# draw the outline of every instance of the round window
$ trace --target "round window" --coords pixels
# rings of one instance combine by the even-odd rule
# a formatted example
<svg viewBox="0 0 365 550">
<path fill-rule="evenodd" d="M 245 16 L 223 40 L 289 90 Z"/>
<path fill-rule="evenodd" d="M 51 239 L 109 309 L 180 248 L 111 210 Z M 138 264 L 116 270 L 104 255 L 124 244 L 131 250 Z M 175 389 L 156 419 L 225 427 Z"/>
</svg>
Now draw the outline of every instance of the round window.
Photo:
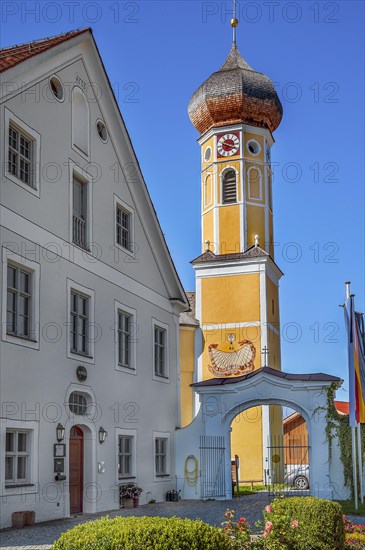
<svg viewBox="0 0 365 550">
<path fill-rule="evenodd" d="M 255 156 L 259 154 L 261 150 L 260 144 L 256 141 L 254 140 L 250 140 L 247 144 L 247 148 L 250 153 Z"/>
<path fill-rule="evenodd" d="M 63 86 L 59 78 L 53 75 L 50 79 L 50 87 L 52 92 L 54 96 L 58 101 L 62 101 L 64 97 L 64 93 Z"/>
<path fill-rule="evenodd" d="M 205 162 L 208 162 L 210 160 L 212 151 L 211 147 L 207 147 L 204 154 L 204 158 Z"/>
<path fill-rule="evenodd" d="M 108 138 L 108 134 L 107 129 L 105 123 L 101 120 L 99 119 L 96 124 L 98 134 L 100 138 L 104 143 L 106 142 Z"/>
<path fill-rule="evenodd" d="M 73 392 L 70 394 L 69 401 L 69 407 L 71 412 L 77 415 L 79 415 L 83 416 L 86 414 L 87 410 L 87 400 L 84 394 L 77 392 Z"/>
</svg>

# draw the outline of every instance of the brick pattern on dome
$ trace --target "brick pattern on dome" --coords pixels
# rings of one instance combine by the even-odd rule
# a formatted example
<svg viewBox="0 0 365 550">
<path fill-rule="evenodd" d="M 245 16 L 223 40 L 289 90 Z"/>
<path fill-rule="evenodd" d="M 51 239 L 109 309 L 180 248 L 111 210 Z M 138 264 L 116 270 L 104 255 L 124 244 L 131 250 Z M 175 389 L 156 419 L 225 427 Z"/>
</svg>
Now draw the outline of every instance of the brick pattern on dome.
<svg viewBox="0 0 365 550">
<path fill-rule="evenodd" d="M 267 76 L 252 69 L 241 56 L 236 46 L 234 44 L 226 61 L 220 70 L 214 73 L 196 90 L 190 101 L 188 110 L 190 119 L 201 135 L 211 128 L 229 124 L 244 123 L 260 127 L 267 128 L 272 132 L 279 126 L 282 116 L 283 110 L 273 84 Z"/>
<path fill-rule="evenodd" d="M 80 29 L 68 32 L 54 37 L 38 40 L 20 45 L 16 45 L 8 48 L 0 49 L 0 73 L 1 73 L 25 61 L 50 49 L 85 32 L 91 32 L 91 29 L 88 28 L 84 29 Z"/>
</svg>

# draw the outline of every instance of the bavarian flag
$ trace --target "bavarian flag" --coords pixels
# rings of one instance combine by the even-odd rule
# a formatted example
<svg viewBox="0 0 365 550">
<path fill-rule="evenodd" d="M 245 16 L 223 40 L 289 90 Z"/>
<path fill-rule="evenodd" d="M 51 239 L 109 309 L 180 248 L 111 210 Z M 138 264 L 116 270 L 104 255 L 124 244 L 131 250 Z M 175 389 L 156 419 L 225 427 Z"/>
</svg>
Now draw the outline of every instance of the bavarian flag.
<svg viewBox="0 0 365 550">
<path fill-rule="evenodd" d="M 346 300 L 344 309 L 345 317 L 345 321 L 348 339 L 348 357 L 350 405 L 350 426 L 355 426 L 359 423 L 365 423 L 365 335 L 363 314 L 355 311 L 354 304 L 354 296 L 352 295 Z"/>
</svg>

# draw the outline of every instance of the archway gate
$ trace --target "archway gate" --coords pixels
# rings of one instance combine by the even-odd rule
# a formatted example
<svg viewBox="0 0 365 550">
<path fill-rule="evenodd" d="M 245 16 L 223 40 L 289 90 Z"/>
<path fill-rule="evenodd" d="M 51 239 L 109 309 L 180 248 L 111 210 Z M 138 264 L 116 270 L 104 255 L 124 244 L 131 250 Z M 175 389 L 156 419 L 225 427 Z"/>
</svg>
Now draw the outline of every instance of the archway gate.
<svg viewBox="0 0 365 550">
<path fill-rule="evenodd" d="M 333 460 L 337 463 L 331 466 L 328 459 L 328 443 L 326 437 L 327 388 L 333 383 L 340 383 L 342 379 L 329 375 L 320 373 L 308 374 L 293 374 L 275 370 L 268 367 L 264 367 L 244 376 L 232 378 L 216 378 L 192 384 L 194 391 L 199 395 L 200 407 L 199 412 L 191 424 L 176 432 L 176 470 L 178 486 L 184 499 L 205 498 L 232 499 L 231 466 L 231 423 L 238 414 L 252 407 L 260 405 L 282 405 L 296 410 L 302 415 L 307 424 L 310 471 L 310 495 L 329 499 L 338 498 L 348 492 L 344 489 L 342 469 L 338 467 L 339 460 L 335 452 Z M 192 457 L 199 462 L 199 474 L 193 482 L 187 475 L 188 464 Z M 335 486 L 331 480 L 336 479 Z"/>
</svg>

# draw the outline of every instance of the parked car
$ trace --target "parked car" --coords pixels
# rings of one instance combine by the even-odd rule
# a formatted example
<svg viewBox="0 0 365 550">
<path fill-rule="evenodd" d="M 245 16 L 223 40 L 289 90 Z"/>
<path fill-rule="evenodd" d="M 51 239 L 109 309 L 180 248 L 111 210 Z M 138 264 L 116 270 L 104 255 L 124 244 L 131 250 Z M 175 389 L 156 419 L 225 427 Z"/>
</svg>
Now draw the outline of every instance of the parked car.
<svg viewBox="0 0 365 550">
<path fill-rule="evenodd" d="M 309 465 L 300 465 L 302 466 L 293 467 L 285 474 L 284 479 L 284 484 L 291 485 L 297 489 L 304 490 L 309 489 Z"/>
</svg>

